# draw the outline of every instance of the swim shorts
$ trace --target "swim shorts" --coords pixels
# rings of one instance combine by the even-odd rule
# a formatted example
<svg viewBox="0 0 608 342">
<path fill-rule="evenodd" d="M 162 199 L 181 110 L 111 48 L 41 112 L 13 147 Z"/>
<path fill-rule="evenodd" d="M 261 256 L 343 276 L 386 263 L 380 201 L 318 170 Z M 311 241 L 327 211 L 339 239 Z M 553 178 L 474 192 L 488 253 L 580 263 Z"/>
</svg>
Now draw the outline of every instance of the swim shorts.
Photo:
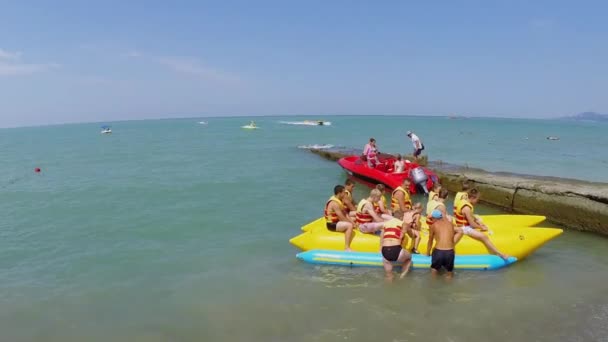
<svg viewBox="0 0 608 342">
<path fill-rule="evenodd" d="M 371 222 L 367 223 L 363 223 L 359 224 L 359 231 L 363 233 L 373 233 L 377 231 L 383 227 L 383 223 L 379 222 Z"/>
<path fill-rule="evenodd" d="M 403 248 L 399 245 L 394 245 L 396 246 L 390 246 L 382 247 L 382 250 L 381 250 L 383 257 L 387 260 L 392 262 L 397 261 L 397 260 L 402 249 Z"/>
<path fill-rule="evenodd" d="M 331 231 L 336 231 L 337 227 L 337 223 L 334 223 L 326 222 L 326 228 Z"/>
<path fill-rule="evenodd" d="M 414 151 L 414 156 L 416 157 L 420 155 L 423 150 L 425 149 L 424 144 L 421 145 L 423 146 L 420 149 L 416 149 L 415 153 Z"/>
<path fill-rule="evenodd" d="M 464 234 L 467 235 L 471 235 L 471 234 L 475 229 L 469 226 L 464 226 L 460 228 L 462 229 Z"/>
<path fill-rule="evenodd" d="M 454 264 L 455 253 L 453 249 L 449 250 L 434 249 L 432 255 L 432 259 L 431 268 L 439 271 L 443 267 L 449 272 L 453 272 Z"/>
</svg>

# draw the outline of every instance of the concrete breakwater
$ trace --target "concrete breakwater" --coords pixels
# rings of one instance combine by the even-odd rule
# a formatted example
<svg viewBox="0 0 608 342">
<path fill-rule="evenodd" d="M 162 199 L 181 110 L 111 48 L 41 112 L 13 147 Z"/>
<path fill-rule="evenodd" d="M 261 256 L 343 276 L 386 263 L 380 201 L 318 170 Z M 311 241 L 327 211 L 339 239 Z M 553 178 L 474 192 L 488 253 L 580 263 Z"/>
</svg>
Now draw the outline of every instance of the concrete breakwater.
<svg viewBox="0 0 608 342">
<path fill-rule="evenodd" d="M 481 201 L 515 213 L 543 215 L 552 221 L 574 229 L 608 235 L 608 184 L 552 177 L 545 177 L 498 172 L 489 172 L 484 170 L 438 162 L 432 162 L 424 159 L 420 162 L 435 171 L 440 178 L 442 185 L 452 192 L 459 191 L 463 180 L 473 181 L 475 185 L 482 193 Z M 352 149 L 311 149 L 312 152 L 334 161 L 348 155 L 359 154 L 360 151 Z M 409 159 L 413 160 L 412 156 L 403 156 Z"/>
</svg>

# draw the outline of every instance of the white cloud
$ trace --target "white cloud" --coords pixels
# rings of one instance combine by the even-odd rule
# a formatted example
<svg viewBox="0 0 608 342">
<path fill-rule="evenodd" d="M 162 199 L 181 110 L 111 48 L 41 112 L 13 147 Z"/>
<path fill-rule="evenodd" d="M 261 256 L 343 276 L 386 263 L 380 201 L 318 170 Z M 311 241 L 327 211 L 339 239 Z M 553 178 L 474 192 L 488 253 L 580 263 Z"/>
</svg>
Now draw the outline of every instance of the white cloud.
<svg viewBox="0 0 608 342">
<path fill-rule="evenodd" d="M 233 83 L 240 82 L 239 78 L 233 75 L 220 70 L 203 65 L 196 59 L 185 57 L 163 57 L 158 59 L 158 62 L 176 72 L 199 77 L 210 80 L 228 83 Z"/>
<path fill-rule="evenodd" d="M 129 50 L 129 51 L 122 54 L 123 57 L 127 57 L 132 58 L 142 57 L 143 55 L 142 53 L 137 50 Z"/>
<path fill-rule="evenodd" d="M 16 60 L 20 59 L 21 55 L 21 53 L 19 52 L 11 52 L 4 50 L 0 48 L 0 60 Z"/>
<path fill-rule="evenodd" d="M 27 63 L 21 61 L 21 52 L 11 52 L 6 50 L 0 49 L 0 76 L 4 76 L 27 75 L 42 72 L 59 67 L 59 65 L 54 63 Z"/>
</svg>

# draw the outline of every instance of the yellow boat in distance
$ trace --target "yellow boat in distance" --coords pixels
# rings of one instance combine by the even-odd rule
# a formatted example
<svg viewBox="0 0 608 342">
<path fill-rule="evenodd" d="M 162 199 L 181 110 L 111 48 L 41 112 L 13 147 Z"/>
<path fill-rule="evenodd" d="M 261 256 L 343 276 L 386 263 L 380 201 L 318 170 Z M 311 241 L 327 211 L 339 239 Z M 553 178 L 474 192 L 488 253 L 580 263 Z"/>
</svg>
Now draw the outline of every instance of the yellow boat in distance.
<svg viewBox="0 0 608 342">
<path fill-rule="evenodd" d="M 508 215 L 504 214 L 502 215 L 481 215 L 479 216 L 482 220 L 491 230 L 495 228 L 514 227 L 529 227 L 534 226 L 544 221 L 547 217 L 539 215 Z M 315 230 L 326 230 L 324 218 L 322 217 L 301 227 L 301 230 L 305 232 Z M 421 218 L 422 228 L 428 228 L 426 221 L 426 217 L 422 216 Z"/>
<path fill-rule="evenodd" d="M 546 243 L 563 233 L 562 229 L 535 227 L 503 227 L 492 228 L 487 234 L 498 249 L 502 252 L 522 260 Z M 327 230 L 324 226 L 324 221 L 317 220 L 310 224 L 315 224 L 311 229 L 289 240 L 291 244 L 304 251 L 316 249 L 331 250 L 344 250 L 344 234 Z M 380 240 L 378 235 L 370 234 L 364 234 L 355 229 L 351 247 L 354 251 L 363 252 L 378 252 L 380 248 Z M 465 235 L 456 246 L 456 255 L 469 255 L 488 254 L 489 252 L 482 243 Z M 428 237 L 428 228 L 423 227 L 421 241 L 418 248 L 419 252 L 426 252 Z M 411 239 L 408 239 L 408 247 L 411 247 Z M 323 224 L 322 229 L 318 228 L 319 222 Z"/>
</svg>

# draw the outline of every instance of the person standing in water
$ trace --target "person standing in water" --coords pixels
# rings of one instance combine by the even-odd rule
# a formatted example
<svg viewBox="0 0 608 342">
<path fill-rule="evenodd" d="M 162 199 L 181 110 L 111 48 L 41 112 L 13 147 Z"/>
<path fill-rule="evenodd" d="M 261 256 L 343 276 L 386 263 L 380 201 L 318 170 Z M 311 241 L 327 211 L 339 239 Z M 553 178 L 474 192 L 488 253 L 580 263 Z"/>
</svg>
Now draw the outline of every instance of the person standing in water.
<svg viewBox="0 0 608 342">
<path fill-rule="evenodd" d="M 414 148 L 414 152 L 413 154 L 416 160 L 418 160 L 418 158 L 421 153 L 425 148 L 423 143 L 421 141 L 418 136 L 411 131 L 407 131 L 407 135 L 411 140 Z"/>
<path fill-rule="evenodd" d="M 345 196 L 345 190 L 343 185 L 336 185 L 334 188 L 334 196 L 330 197 L 326 204 L 325 203 L 324 215 L 326 223 L 326 228 L 331 231 L 338 232 L 345 232 L 345 251 L 351 251 L 350 244 L 353 237 L 353 233 L 354 221 L 347 215 L 345 215 L 343 200 Z"/>
<path fill-rule="evenodd" d="M 444 215 L 446 214 L 439 210 L 434 210 L 431 214 L 433 222 L 429 229 L 429 235 L 426 255 L 432 257 L 431 266 L 431 272 L 433 276 L 437 275 L 439 271 L 443 268 L 447 271 L 446 278 L 452 278 L 453 274 L 455 254 L 455 244 L 454 240 L 455 230 L 454 226 L 450 220 Z"/>
<path fill-rule="evenodd" d="M 393 262 L 401 263 L 402 269 L 399 277 L 402 278 L 408 273 L 411 266 L 411 254 L 401 247 L 407 243 L 406 228 L 412 222 L 405 222 L 396 218 L 395 218 L 383 223 L 381 239 L 381 253 L 383 257 L 383 264 L 387 280 L 393 280 Z"/>
</svg>

